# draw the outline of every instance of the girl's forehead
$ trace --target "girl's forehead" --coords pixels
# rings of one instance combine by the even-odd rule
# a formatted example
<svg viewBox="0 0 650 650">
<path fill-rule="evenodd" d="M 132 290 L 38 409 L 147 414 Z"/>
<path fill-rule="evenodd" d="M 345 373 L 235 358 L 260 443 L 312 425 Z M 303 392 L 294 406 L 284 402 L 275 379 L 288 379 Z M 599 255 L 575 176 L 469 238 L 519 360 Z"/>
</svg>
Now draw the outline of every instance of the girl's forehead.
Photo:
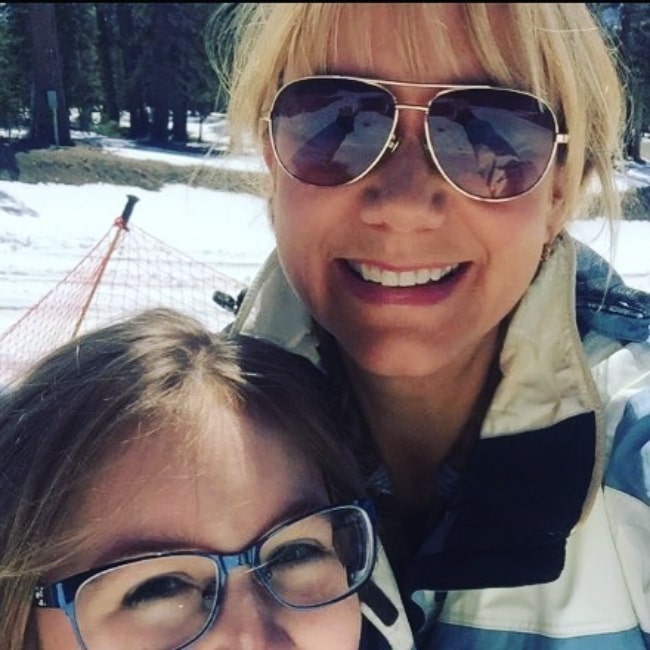
<svg viewBox="0 0 650 650">
<path fill-rule="evenodd" d="M 278 523 L 298 514 L 297 509 L 315 509 L 328 503 L 327 490 L 317 465 L 286 441 L 283 435 L 254 420 L 245 420 L 237 417 L 229 421 L 225 417 L 218 425 L 203 431 L 204 439 L 191 453 L 173 447 L 174 440 L 183 445 L 184 434 L 176 428 L 160 428 L 153 435 L 135 440 L 105 465 L 69 520 L 69 532 L 78 534 L 77 552 L 69 564 L 61 567 L 51 578 L 56 578 L 125 557 L 167 548 L 202 548 L 229 552 L 242 548 Z"/>
</svg>

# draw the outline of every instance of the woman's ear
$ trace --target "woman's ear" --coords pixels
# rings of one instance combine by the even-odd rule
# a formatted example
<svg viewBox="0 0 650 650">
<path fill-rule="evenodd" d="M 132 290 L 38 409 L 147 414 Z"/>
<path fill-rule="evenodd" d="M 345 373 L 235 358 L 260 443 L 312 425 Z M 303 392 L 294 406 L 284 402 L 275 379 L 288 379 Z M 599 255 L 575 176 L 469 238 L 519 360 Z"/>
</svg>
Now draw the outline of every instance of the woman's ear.
<svg viewBox="0 0 650 650">
<path fill-rule="evenodd" d="M 549 241 L 552 241 L 561 231 L 568 218 L 566 212 L 568 208 L 566 201 L 566 182 L 567 178 L 566 169 L 563 165 L 556 165 L 553 171 L 553 179 L 551 191 L 551 203 L 547 218 L 547 230 L 549 237 Z"/>
<path fill-rule="evenodd" d="M 262 137 L 262 156 L 269 173 L 268 184 L 266 192 L 267 194 L 267 209 L 270 223 L 273 229 L 274 224 L 274 217 L 273 202 L 275 190 L 275 181 L 277 170 L 277 162 L 272 150 L 272 148 L 268 137 Z"/>
</svg>

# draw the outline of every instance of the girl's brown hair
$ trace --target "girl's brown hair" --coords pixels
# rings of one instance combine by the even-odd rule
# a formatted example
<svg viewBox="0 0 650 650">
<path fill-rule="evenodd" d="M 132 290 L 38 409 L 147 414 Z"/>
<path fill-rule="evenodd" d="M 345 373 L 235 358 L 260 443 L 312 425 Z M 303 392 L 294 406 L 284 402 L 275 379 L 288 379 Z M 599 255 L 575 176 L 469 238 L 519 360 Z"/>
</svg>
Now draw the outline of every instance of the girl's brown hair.
<svg viewBox="0 0 650 650">
<path fill-rule="evenodd" d="M 179 432 L 178 454 L 188 453 L 214 409 L 224 405 L 263 425 L 255 429 L 281 436 L 295 452 L 313 462 L 321 472 L 333 501 L 351 499 L 361 494 L 361 479 L 348 449 L 329 383 L 311 363 L 270 343 L 247 337 L 230 337 L 209 333 L 195 320 L 171 310 L 157 308 L 82 336 L 58 349 L 41 361 L 0 399 L 0 646 L 5 650 L 29 650 L 37 648 L 31 616 L 33 591 L 40 577 L 71 559 L 87 531 L 70 531 L 72 514 L 88 491 L 98 470 L 115 454 L 123 452 L 135 436 L 154 436 L 161 432 Z"/>
</svg>

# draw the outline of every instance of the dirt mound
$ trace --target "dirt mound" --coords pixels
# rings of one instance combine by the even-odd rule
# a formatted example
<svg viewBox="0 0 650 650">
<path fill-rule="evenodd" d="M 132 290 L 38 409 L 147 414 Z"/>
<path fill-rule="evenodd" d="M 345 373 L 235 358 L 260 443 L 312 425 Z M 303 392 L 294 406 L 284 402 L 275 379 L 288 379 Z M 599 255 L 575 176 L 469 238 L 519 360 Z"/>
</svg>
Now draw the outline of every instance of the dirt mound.
<svg viewBox="0 0 650 650">
<path fill-rule="evenodd" d="M 82 144 L 72 147 L 16 151 L 4 143 L 0 148 L 0 178 L 6 180 L 16 180 L 27 183 L 59 183 L 77 185 L 92 183 L 103 183 L 139 187 L 149 190 L 157 190 L 168 184 L 182 184 L 213 189 L 264 195 L 264 175 L 258 172 L 221 169 L 201 165 L 197 159 L 197 165 L 175 165 L 158 161 L 138 160 L 112 154 L 105 150 Z"/>
</svg>

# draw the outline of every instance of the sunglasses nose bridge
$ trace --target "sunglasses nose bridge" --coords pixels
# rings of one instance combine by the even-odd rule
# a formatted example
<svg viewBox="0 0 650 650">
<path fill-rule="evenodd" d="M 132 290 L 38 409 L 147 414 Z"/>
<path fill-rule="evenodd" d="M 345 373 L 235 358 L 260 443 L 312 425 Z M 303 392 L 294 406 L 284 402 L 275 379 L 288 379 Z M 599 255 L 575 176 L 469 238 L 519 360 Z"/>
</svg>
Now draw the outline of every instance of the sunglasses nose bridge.
<svg viewBox="0 0 650 650">
<path fill-rule="evenodd" d="M 399 103 L 395 103 L 396 116 L 395 125 L 389 142 L 386 148 L 386 153 L 394 153 L 398 148 L 402 141 L 397 135 L 398 127 L 401 120 L 402 111 L 414 111 L 422 115 L 422 132 L 420 136 L 420 144 L 424 152 L 426 157 L 435 168 L 435 162 L 431 154 L 431 146 L 429 142 L 428 132 L 427 117 L 429 110 L 429 105 Z"/>
<path fill-rule="evenodd" d="M 395 110 L 396 115 L 395 120 L 395 130 L 397 130 L 398 126 L 404 129 L 406 123 L 407 128 L 419 129 L 418 122 L 414 117 L 415 122 L 407 119 L 408 112 L 420 113 L 422 117 L 423 130 L 426 131 L 426 117 L 429 110 L 428 105 L 424 105 L 400 103 L 395 103 Z"/>
<path fill-rule="evenodd" d="M 393 154 L 399 147 L 401 142 L 398 138 L 395 132 L 393 131 L 390 136 L 389 142 L 387 143 L 385 151 L 386 154 Z"/>
<path fill-rule="evenodd" d="M 405 110 L 412 110 L 424 113 L 426 114 L 429 109 L 428 105 L 413 104 L 401 103 L 396 103 L 395 106 L 396 110 L 400 111 Z"/>
</svg>

